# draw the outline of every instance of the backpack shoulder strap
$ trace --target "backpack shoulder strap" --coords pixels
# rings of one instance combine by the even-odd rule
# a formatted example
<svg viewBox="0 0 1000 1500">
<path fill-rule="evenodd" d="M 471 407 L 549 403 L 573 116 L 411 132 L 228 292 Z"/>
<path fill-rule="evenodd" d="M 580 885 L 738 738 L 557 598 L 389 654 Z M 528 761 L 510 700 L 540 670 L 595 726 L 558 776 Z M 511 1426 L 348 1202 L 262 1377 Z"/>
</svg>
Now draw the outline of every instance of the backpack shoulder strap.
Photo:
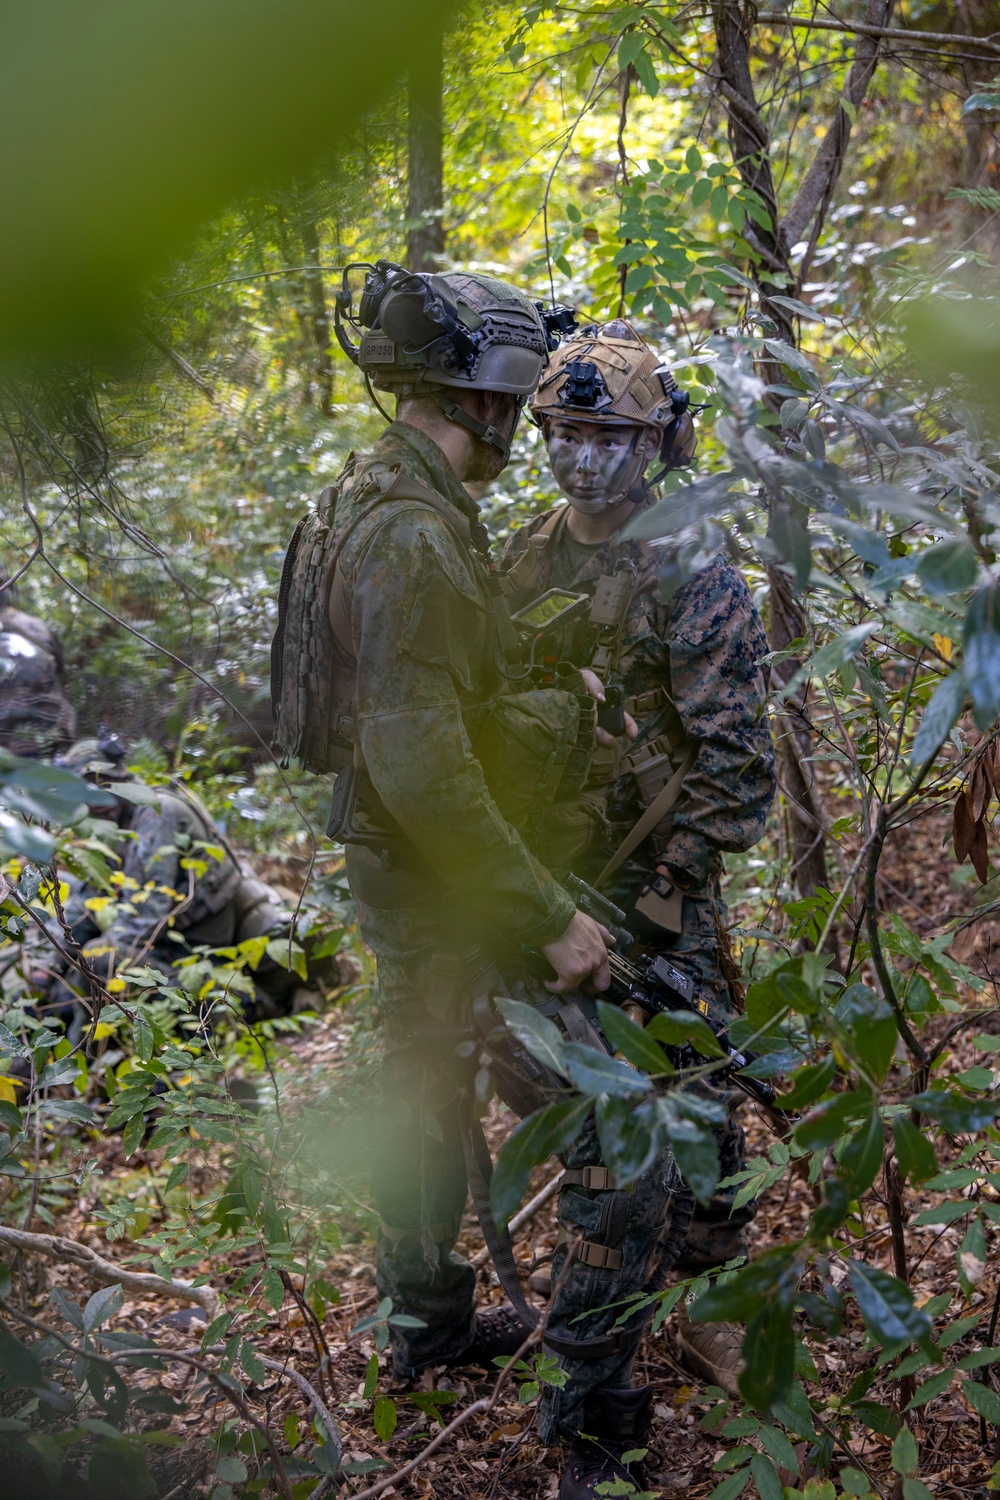
<svg viewBox="0 0 1000 1500">
<path fill-rule="evenodd" d="M 598 889 L 644 841 L 657 827 L 671 810 L 679 798 L 683 782 L 693 766 L 697 755 L 697 745 L 692 745 L 682 762 L 634 826 L 593 882 Z"/>
</svg>

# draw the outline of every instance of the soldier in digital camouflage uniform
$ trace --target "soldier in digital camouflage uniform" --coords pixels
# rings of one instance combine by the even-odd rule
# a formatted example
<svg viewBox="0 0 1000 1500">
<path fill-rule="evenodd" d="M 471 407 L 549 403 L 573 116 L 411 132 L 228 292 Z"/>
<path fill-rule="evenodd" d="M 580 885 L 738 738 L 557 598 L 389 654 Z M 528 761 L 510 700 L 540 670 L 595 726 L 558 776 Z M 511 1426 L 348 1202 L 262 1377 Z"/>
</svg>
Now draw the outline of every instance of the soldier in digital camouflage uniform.
<svg viewBox="0 0 1000 1500">
<path fill-rule="evenodd" d="M 460 273 L 411 277 L 397 268 L 373 268 L 366 289 L 369 328 L 354 356 L 377 383 L 397 398 L 396 418 L 367 455 L 355 457 L 293 537 L 286 556 L 271 667 L 276 749 L 314 772 L 338 771 L 330 833 L 346 843 L 347 872 L 363 935 L 377 957 L 384 1040 L 381 1149 L 375 1153 L 373 1187 L 382 1222 L 377 1249 L 378 1294 L 394 1301 L 390 1333 L 395 1374 L 405 1380 L 445 1360 L 483 1364 L 518 1347 L 528 1332 L 509 1307 L 475 1315 L 473 1267 L 454 1250 L 468 1191 L 459 1115 L 460 1082 L 455 1049 L 465 1015 L 457 975 L 471 947 L 493 932 L 545 953 L 557 976 L 552 990 L 565 993 L 592 975 L 599 989 L 608 983 L 606 949 L 600 930 L 529 851 L 502 806 L 504 787 L 488 781 L 480 757 L 493 747 L 475 727 L 508 686 L 509 619 L 498 603 L 482 527 L 463 481 L 489 481 L 504 467 L 521 410 L 547 360 L 547 339 L 538 311 L 520 292 L 490 277 Z"/>
<path fill-rule="evenodd" d="M 65 694 L 63 649 L 58 636 L 42 621 L 6 603 L 0 610 L 0 746 L 19 756 L 34 758 L 44 758 L 64 751 L 73 740 L 76 726 L 75 713 Z M 6 588 L 0 596 L 0 605 L 10 596 Z"/>
<path fill-rule="evenodd" d="M 645 951 L 663 952 L 695 981 L 695 993 L 719 1022 L 732 1018 L 731 1000 L 720 942 L 725 918 L 718 887 L 724 852 L 747 850 L 760 838 L 775 791 L 774 759 L 760 661 L 768 646 L 743 575 L 721 555 L 678 586 L 664 587 L 674 561 L 670 548 L 621 536 L 630 519 L 654 501 L 645 470 L 658 455 L 667 468 L 690 461 L 694 445 L 693 425 L 672 376 L 625 322 L 585 330 L 559 349 L 531 405 L 543 432 L 555 477 L 569 504 L 527 523 L 510 538 L 503 557 L 512 608 L 524 605 L 550 587 L 591 594 L 602 577 L 628 580 L 620 631 L 599 634 L 585 616 L 569 626 L 561 654 L 578 667 L 597 667 L 606 691 L 621 690 L 627 735 L 607 736 L 590 773 L 594 837 L 575 871 L 592 882 L 672 774 L 686 768 L 669 817 L 613 873 L 602 888 L 626 911 Z M 689 1275 L 745 1253 L 745 1229 L 755 1205 L 733 1212 L 734 1189 L 721 1189 L 707 1206 L 699 1206 L 676 1270 Z M 553 1310 L 549 1328 L 570 1327 L 582 1308 L 613 1302 L 634 1286 L 627 1261 L 652 1253 L 640 1242 L 623 1241 L 624 1265 L 617 1271 L 572 1267 Z M 691 1325 L 682 1315 L 681 1338 L 689 1362 L 710 1380 L 735 1392 L 740 1336 L 732 1325 Z M 619 1194 L 571 1186 L 561 1194 L 560 1219 L 565 1230 L 607 1243 L 608 1206 Z M 744 1162 L 744 1134 L 732 1112 L 717 1135 L 723 1177 L 739 1170 Z M 586 1496 L 615 1472 L 582 1450 L 574 1482 L 560 1494 Z M 628 1361 L 580 1373 L 577 1384 L 604 1377 L 612 1387 L 630 1383 Z M 565 1426 L 563 1393 L 549 1397 L 555 1420 Z M 563 1268 L 561 1252 L 552 1266 L 554 1280 Z M 588 1409 L 589 1431 L 600 1415 Z"/>
<path fill-rule="evenodd" d="M 256 877 L 223 839 L 208 813 L 193 794 L 176 786 L 148 786 L 125 768 L 126 751 L 117 736 L 102 731 L 100 738 L 78 741 L 57 763 L 116 796 L 115 805 L 97 809 L 100 816 L 118 824 L 123 836 L 117 851 L 121 881 L 110 906 L 87 906 L 107 898 L 107 892 L 85 880 L 71 879 L 64 914 L 91 965 L 104 980 L 112 979 L 118 969 L 147 965 L 170 974 L 177 962 L 199 947 L 229 947 L 256 936 L 287 933 L 291 916 L 277 891 Z M 260 1014 L 276 1014 L 286 1009 L 299 979 L 266 955 L 252 975 Z M 58 954 L 50 954 L 34 980 L 47 991 L 50 1004 L 71 1013 L 78 979 Z"/>
</svg>

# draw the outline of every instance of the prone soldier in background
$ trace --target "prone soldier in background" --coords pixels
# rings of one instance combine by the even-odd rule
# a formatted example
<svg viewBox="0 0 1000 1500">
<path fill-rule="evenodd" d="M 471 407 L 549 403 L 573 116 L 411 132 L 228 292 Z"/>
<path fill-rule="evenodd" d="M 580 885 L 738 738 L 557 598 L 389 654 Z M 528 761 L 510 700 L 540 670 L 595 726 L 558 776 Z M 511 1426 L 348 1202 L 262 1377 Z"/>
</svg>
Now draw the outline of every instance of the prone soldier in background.
<svg viewBox="0 0 1000 1500">
<path fill-rule="evenodd" d="M 144 966 L 162 971 L 183 987 L 181 960 L 201 948 L 228 948 L 255 937 L 287 937 L 292 917 L 279 893 L 260 879 L 238 857 L 197 798 L 182 783 L 151 787 L 126 768 L 126 749 L 117 736 L 102 729 L 98 738 L 78 741 L 57 764 L 115 796 L 115 805 L 95 810 L 121 829 L 114 895 L 87 880 L 72 879 L 64 906 L 64 917 L 89 964 L 105 983 L 115 977 L 118 970 Z M 252 1018 L 289 1013 L 299 977 L 266 954 L 251 975 L 256 995 L 243 1008 Z M 60 953 L 47 949 L 44 964 L 38 964 L 32 979 L 45 996 L 47 1008 L 63 1013 L 72 1027 L 80 978 Z"/>
<path fill-rule="evenodd" d="M 597 676 L 602 745 L 593 761 L 575 845 L 539 851 L 553 869 L 566 868 L 598 885 L 623 909 L 641 951 L 663 954 L 693 982 L 695 999 L 719 1023 L 732 1018 L 732 974 L 719 887 L 723 852 L 747 850 L 760 838 L 775 789 L 774 753 L 765 709 L 766 687 L 760 663 L 768 645 L 743 575 L 721 555 L 684 578 L 674 549 L 622 535 L 631 519 L 653 504 L 655 482 L 693 457 L 695 435 L 687 399 L 655 354 L 626 322 L 583 330 L 557 352 L 530 406 L 545 438 L 554 477 L 569 503 L 531 521 L 511 536 L 504 553 L 505 585 L 516 622 L 538 631 L 535 663 L 544 679 L 559 658 Z M 641 1282 L 627 1261 L 648 1261 L 653 1249 L 615 1226 L 615 1186 L 596 1157 L 559 1196 L 563 1237 L 587 1236 L 569 1273 L 563 1273 L 564 1248 L 556 1251 L 552 1280 L 565 1275 L 547 1326 L 553 1332 L 595 1330 L 592 1315 L 580 1325 L 581 1311 L 611 1305 Z M 613 1464 L 622 1397 L 630 1383 L 638 1339 L 617 1356 L 586 1370 L 569 1365 L 574 1377 L 565 1392 L 550 1392 L 542 1426 L 582 1429 L 601 1442 L 579 1445 L 560 1494 L 569 1500 L 594 1494 L 596 1485 L 624 1474 Z M 733 1211 L 734 1189 L 718 1189 L 708 1205 L 699 1205 L 675 1270 L 688 1276 L 746 1253 L 745 1229 L 756 1205 Z M 698 1373 L 735 1394 L 741 1335 L 733 1325 L 692 1325 L 681 1312 L 680 1339 L 685 1358 Z M 729 1117 L 717 1136 L 723 1178 L 743 1167 L 745 1139 L 728 1092 Z M 651 485 L 645 471 L 658 457 L 662 466 Z M 589 1384 L 591 1394 L 580 1411 L 579 1392 Z"/>
<path fill-rule="evenodd" d="M 76 732 L 76 715 L 65 694 L 63 649 L 59 638 L 43 621 L 16 608 L 9 601 L 8 585 L 0 598 L 0 672 L 0 747 L 22 757 L 43 758 L 62 753 L 71 744 Z"/>
</svg>

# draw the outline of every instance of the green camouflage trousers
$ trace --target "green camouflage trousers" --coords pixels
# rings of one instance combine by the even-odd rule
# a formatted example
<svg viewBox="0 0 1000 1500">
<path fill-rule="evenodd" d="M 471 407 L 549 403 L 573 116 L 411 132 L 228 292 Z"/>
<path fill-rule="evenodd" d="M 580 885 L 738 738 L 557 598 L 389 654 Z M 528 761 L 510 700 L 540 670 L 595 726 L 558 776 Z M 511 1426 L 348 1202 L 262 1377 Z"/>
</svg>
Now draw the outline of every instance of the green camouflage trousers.
<svg viewBox="0 0 1000 1500">
<path fill-rule="evenodd" d="M 446 893 L 429 871 L 385 870 L 371 851 L 350 847 L 347 856 L 348 875 L 363 935 L 377 956 L 385 1046 L 381 1090 L 382 1142 L 373 1162 L 374 1199 L 383 1221 L 377 1247 L 377 1286 L 380 1297 L 392 1297 L 394 1310 L 422 1320 L 423 1328 L 389 1326 L 396 1375 L 411 1379 L 427 1366 L 462 1352 L 473 1338 L 475 1276 L 471 1265 L 453 1250 L 468 1192 L 459 1115 L 462 1071 L 456 1055 L 461 999 L 442 977 L 440 956 L 467 951 L 467 934 L 455 933 Z M 575 1260 L 564 1278 L 550 1314 L 549 1331 L 565 1339 L 591 1339 L 609 1332 L 621 1314 L 620 1299 L 649 1287 L 679 1182 L 672 1156 L 666 1152 L 627 1192 L 565 1185 L 559 1195 L 559 1223 L 570 1240 L 583 1237 L 621 1251 L 621 1265 L 616 1269 L 596 1268 Z M 614 1350 L 601 1360 L 559 1358 L 571 1379 L 562 1390 L 545 1387 L 538 1422 L 543 1442 L 571 1436 L 579 1429 L 585 1397 L 593 1388 L 629 1386 L 642 1328 L 621 1335 Z M 752 1205 L 730 1218 L 732 1191 L 723 1191 L 698 1213 L 682 1255 L 685 1270 L 718 1264 L 740 1252 Z M 690 973 L 718 1015 L 726 992 L 717 968 L 715 918 L 686 901 L 684 938 L 671 950 L 671 960 Z M 563 1163 L 571 1169 L 600 1164 L 599 1146 L 592 1123 L 583 1130 Z M 740 1169 L 744 1136 L 733 1119 L 719 1134 L 723 1174 Z M 556 1250 L 553 1280 L 558 1282 L 566 1251 Z"/>
</svg>

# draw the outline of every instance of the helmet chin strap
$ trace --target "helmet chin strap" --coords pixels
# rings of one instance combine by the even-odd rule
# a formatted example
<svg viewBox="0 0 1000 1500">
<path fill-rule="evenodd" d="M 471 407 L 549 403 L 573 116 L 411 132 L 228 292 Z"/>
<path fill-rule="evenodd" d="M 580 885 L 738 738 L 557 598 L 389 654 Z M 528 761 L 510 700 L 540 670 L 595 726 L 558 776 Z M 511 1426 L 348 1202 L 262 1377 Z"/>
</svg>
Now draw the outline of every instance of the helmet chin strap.
<svg viewBox="0 0 1000 1500">
<path fill-rule="evenodd" d="M 439 388 L 430 393 L 435 402 L 447 419 L 463 427 L 475 436 L 497 448 L 503 455 L 506 461 L 509 457 L 512 443 L 526 398 L 517 397 L 514 416 L 509 434 L 505 436 L 496 426 L 482 422 L 449 397 L 445 389 Z"/>
</svg>

